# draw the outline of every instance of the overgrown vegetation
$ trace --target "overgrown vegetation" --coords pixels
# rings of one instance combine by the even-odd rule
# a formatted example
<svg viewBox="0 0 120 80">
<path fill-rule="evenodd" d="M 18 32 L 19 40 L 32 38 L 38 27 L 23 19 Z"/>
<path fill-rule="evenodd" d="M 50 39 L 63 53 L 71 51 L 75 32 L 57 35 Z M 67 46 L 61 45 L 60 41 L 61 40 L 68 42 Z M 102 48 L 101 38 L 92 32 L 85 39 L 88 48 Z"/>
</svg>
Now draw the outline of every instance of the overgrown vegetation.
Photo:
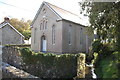
<svg viewBox="0 0 120 80">
<path fill-rule="evenodd" d="M 3 46 L 10 47 L 8 46 L 19 47 L 17 48 L 22 47 L 30 47 L 32 45 L 28 44 L 7 44 Z"/>
<path fill-rule="evenodd" d="M 82 13 L 88 17 L 89 17 L 90 26 L 89 27 L 94 31 L 97 36 L 95 41 L 93 42 L 92 47 L 93 54 L 95 55 L 94 58 L 95 70 L 96 73 L 98 78 L 119 78 L 120 73 L 119 69 L 120 61 L 120 43 L 120 1 L 116 0 L 116 2 L 101 2 L 87 1 L 80 3 L 81 9 L 81 13 Z"/>
<path fill-rule="evenodd" d="M 59 61 L 59 60 L 64 64 L 65 59 L 67 59 L 67 62 L 69 59 L 70 62 L 75 61 L 76 57 L 80 54 L 66 54 L 58 55 L 51 53 L 45 53 L 39 52 L 37 53 L 33 51 L 29 48 L 22 48 L 20 49 L 21 53 L 21 57 L 22 56 L 25 63 L 28 64 L 36 64 L 38 60 L 39 61 L 45 61 L 42 63 L 47 63 L 49 60 L 49 63 L 54 65 L 57 64 L 55 61 Z M 54 60 L 55 59 L 57 60 Z"/>
<path fill-rule="evenodd" d="M 76 76 L 77 72 L 77 56 L 78 58 L 79 54 L 64 54 L 58 55 L 51 53 L 43 53 L 39 52 L 37 53 L 33 52 L 30 48 L 21 48 L 20 50 L 22 58 L 26 65 L 32 65 L 30 66 L 34 65 L 35 71 L 34 70 L 34 75 L 41 77 L 41 76 L 45 77 L 45 76 L 53 78 L 52 77 L 68 78 L 72 78 Z"/>
<path fill-rule="evenodd" d="M 95 73 L 96 73 L 98 78 L 120 78 L 119 75 L 120 75 L 119 66 L 120 68 L 119 64 L 120 66 L 120 56 L 119 58 L 120 54 L 119 52 L 113 52 L 113 53 L 106 57 L 103 55 L 101 55 L 97 56 L 97 57 L 94 63 L 95 67 Z M 95 55 L 97 54 L 96 52 Z"/>
<path fill-rule="evenodd" d="M 119 67 L 120 63 L 120 52 L 115 52 L 110 45 L 111 44 L 104 44 L 99 41 L 99 40 L 98 40 L 94 41 L 94 42 L 92 46 L 93 46 L 93 51 L 97 53 L 94 53 L 95 58 L 94 58 L 93 62 L 95 66 L 95 73 L 96 73 L 98 78 L 119 78 L 120 73 L 119 69 L 120 65 Z"/>
<path fill-rule="evenodd" d="M 80 3 L 81 8 L 82 6 L 81 13 L 82 13 L 87 16 L 89 17 L 90 26 L 88 26 L 92 28 L 92 30 L 94 30 L 96 32 L 97 36 L 98 39 L 105 43 L 109 43 L 113 42 L 112 43 L 114 42 L 115 45 L 116 43 L 116 50 L 119 51 L 120 51 L 120 8 L 119 4 L 120 6 L 120 1 L 116 0 L 116 2 L 101 2 L 87 1 L 86 3 L 86 1 L 82 3 Z"/>
</svg>

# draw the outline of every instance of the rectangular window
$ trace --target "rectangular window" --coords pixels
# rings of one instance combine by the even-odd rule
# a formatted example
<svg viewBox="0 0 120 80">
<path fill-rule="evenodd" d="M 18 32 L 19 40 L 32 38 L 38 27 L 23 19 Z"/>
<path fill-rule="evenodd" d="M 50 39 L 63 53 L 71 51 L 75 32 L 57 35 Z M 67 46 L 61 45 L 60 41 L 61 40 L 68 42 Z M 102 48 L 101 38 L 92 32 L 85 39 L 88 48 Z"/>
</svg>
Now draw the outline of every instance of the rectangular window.
<svg viewBox="0 0 120 80">
<path fill-rule="evenodd" d="M 34 43 L 35 45 L 36 35 L 36 27 L 34 30 Z"/>
<path fill-rule="evenodd" d="M 43 31 L 45 28 L 45 21 L 43 21 Z"/>
<path fill-rule="evenodd" d="M 71 27 L 70 25 L 68 32 L 68 42 L 70 46 L 71 44 Z"/>
<path fill-rule="evenodd" d="M 42 22 L 40 25 L 40 30 L 42 30 Z"/>
<path fill-rule="evenodd" d="M 81 27 L 80 32 L 80 44 L 84 43 L 83 42 L 83 31 Z"/>
<path fill-rule="evenodd" d="M 55 45 L 55 26 L 53 26 L 52 29 L 52 44 Z"/>
<path fill-rule="evenodd" d="M 45 23 L 45 29 L 47 29 L 47 20 Z"/>
</svg>

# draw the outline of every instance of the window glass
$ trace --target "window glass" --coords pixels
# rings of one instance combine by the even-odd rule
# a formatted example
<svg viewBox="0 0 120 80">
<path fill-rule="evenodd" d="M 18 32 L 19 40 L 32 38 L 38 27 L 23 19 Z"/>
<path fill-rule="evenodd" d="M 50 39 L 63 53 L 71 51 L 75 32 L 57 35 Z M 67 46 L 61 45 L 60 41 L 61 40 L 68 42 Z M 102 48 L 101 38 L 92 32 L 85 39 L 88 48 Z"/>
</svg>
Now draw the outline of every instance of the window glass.
<svg viewBox="0 0 120 80">
<path fill-rule="evenodd" d="M 80 44 L 84 43 L 83 42 L 83 31 L 81 27 L 80 32 Z"/>
<path fill-rule="evenodd" d="M 70 46 L 71 44 L 71 28 L 73 27 L 69 26 L 68 35 L 68 42 Z"/>
<path fill-rule="evenodd" d="M 40 30 L 42 30 L 42 23 L 40 23 Z"/>
<path fill-rule="evenodd" d="M 55 44 L 55 26 L 53 24 L 52 29 L 52 44 Z"/>
</svg>

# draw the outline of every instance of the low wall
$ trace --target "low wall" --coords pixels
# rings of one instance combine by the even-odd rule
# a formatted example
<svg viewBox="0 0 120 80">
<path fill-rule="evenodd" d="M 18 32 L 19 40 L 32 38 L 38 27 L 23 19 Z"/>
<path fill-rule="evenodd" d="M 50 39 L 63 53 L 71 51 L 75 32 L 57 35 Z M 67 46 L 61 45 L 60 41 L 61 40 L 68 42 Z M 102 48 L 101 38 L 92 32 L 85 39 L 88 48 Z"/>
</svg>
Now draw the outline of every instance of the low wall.
<svg viewBox="0 0 120 80">
<path fill-rule="evenodd" d="M 14 46 L 6 46 L 2 48 L 2 61 L 12 65 L 16 67 L 20 68 L 23 63 L 22 60 L 22 58 L 21 58 L 19 50 Z"/>
<path fill-rule="evenodd" d="M 39 78 L 37 77 L 32 75 L 22 70 L 18 69 L 15 67 L 3 62 L 2 65 L 2 76 L 3 80 L 5 78 Z M 41 80 L 40 77 L 39 80 Z"/>
<path fill-rule="evenodd" d="M 25 52 L 26 55 L 24 56 L 20 53 L 19 49 L 15 48 L 17 47 L 10 46 L 6 46 L 8 47 L 3 47 L 3 61 L 8 63 L 21 69 L 22 69 L 27 72 L 33 75 L 37 76 L 41 78 L 74 78 L 72 77 L 81 78 L 85 78 L 85 54 L 80 54 L 75 57 L 74 57 L 70 54 L 65 54 L 62 56 L 60 55 L 56 55 L 44 53 L 36 54 L 38 53 L 31 52 L 28 50 L 30 56 L 26 58 L 27 59 L 25 63 L 25 56 L 27 55 L 27 52 Z M 51 55 L 51 57 L 48 56 Z M 57 58 L 55 57 L 57 56 Z M 60 56 L 62 57 L 59 57 Z"/>
</svg>

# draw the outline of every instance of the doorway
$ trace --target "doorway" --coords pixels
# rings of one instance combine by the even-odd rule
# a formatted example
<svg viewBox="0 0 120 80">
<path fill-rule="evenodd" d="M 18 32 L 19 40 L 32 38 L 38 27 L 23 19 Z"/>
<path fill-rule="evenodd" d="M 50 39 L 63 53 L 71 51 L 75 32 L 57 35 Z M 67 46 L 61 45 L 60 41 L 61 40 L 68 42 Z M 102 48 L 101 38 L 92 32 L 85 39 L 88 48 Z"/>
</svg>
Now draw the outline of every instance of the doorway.
<svg viewBox="0 0 120 80">
<path fill-rule="evenodd" d="M 41 52 L 46 52 L 47 50 L 47 41 L 45 36 L 42 36 L 41 39 Z"/>
</svg>

